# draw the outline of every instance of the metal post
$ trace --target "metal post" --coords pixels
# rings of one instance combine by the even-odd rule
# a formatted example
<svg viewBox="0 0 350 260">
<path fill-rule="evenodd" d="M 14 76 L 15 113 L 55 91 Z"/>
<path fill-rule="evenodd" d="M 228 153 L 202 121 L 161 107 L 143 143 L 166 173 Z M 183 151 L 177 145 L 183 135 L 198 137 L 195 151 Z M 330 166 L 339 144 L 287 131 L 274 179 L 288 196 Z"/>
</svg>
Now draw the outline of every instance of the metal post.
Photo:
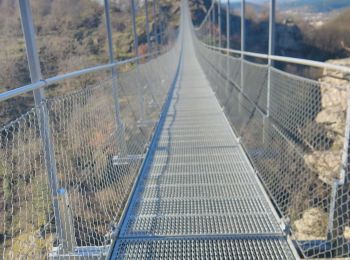
<svg viewBox="0 0 350 260">
<path fill-rule="evenodd" d="M 245 0 L 241 0 L 241 79 L 239 99 L 239 112 L 241 111 L 242 105 L 242 94 L 244 90 L 244 63 L 245 55 L 244 57 L 245 47 L 245 8 L 246 4 Z"/>
<path fill-rule="evenodd" d="M 213 46 L 216 46 L 215 32 L 215 28 L 216 20 L 215 8 L 213 8 Z"/>
<path fill-rule="evenodd" d="M 209 11 L 208 17 L 206 23 L 207 23 L 205 27 L 202 28 L 203 32 L 198 35 L 198 38 L 201 37 L 201 39 L 205 39 L 206 40 L 205 43 L 209 45 L 210 37 L 211 39 L 210 26 L 211 20 L 210 20 L 211 18 L 210 13 Z M 203 36 L 205 35 L 206 37 Z"/>
<path fill-rule="evenodd" d="M 213 39 L 213 28 L 212 30 L 213 26 L 213 14 L 212 16 L 213 9 L 211 9 L 210 12 L 208 19 L 209 19 L 208 29 L 209 31 L 209 36 L 210 36 L 208 40 L 208 45 L 212 45 Z"/>
<path fill-rule="evenodd" d="M 221 0 L 218 0 L 218 23 L 219 39 L 219 46 L 221 49 L 222 45 L 222 39 L 221 24 Z"/>
<path fill-rule="evenodd" d="M 58 237 L 61 252 L 72 252 L 75 246 L 74 228 L 68 203 L 68 196 L 64 189 L 60 189 L 57 177 L 57 172 L 54 149 L 49 124 L 49 120 L 47 108 L 45 102 L 43 102 L 45 98 L 43 89 L 42 88 L 33 91 L 36 106 L 40 132 L 45 160 L 45 164 L 48 172 L 48 179 L 52 198 L 56 230 Z M 19 0 L 22 28 L 25 40 L 29 69 L 32 84 L 38 82 L 42 79 L 41 69 L 35 39 L 36 38 L 30 4 L 28 0 Z"/>
<path fill-rule="evenodd" d="M 230 47 L 230 0 L 227 0 L 226 13 L 226 46 L 227 50 L 226 67 L 227 74 L 226 76 L 227 90 L 229 90 L 230 84 L 230 59 L 229 61 L 230 55 L 229 51 Z"/>
<path fill-rule="evenodd" d="M 207 38 L 207 42 L 206 42 L 209 46 L 211 41 L 212 36 L 211 31 L 211 23 L 212 25 L 211 20 L 211 13 L 208 14 L 208 18 L 207 22 L 208 22 L 207 28 L 208 32 L 206 33 L 208 33 L 208 37 L 205 37 L 206 40 Z M 204 37 L 203 35 L 202 37 Z"/>
<path fill-rule="evenodd" d="M 214 38 L 215 40 L 214 35 L 214 25 L 215 21 L 214 12 L 214 8 L 212 9 L 211 20 L 211 24 L 210 28 L 211 34 L 211 44 L 212 46 L 216 45 L 214 43 Z"/>
<path fill-rule="evenodd" d="M 230 0 L 227 0 L 226 15 L 226 36 L 227 40 L 226 47 L 229 51 L 230 47 Z M 229 54 L 229 52 L 226 53 Z"/>
<path fill-rule="evenodd" d="M 145 0 L 144 4 L 145 6 L 145 11 L 146 25 L 146 29 L 148 52 L 149 55 L 147 59 L 148 61 L 152 59 L 151 55 L 150 55 L 152 52 L 152 46 L 150 36 L 149 19 L 148 4 L 148 0 Z M 149 83 L 149 81 L 147 85 L 151 88 L 153 102 L 158 105 L 157 101 L 155 98 L 155 92 L 153 84 L 153 82 Z"/>
<path fill-rule="evenodd" d="M 138 40 L 136 22 L 136 11 L 135 0 L 130 0 L 131 2 L 132 20 L 132 24 L 134 40 L 134 45 L 135 57 L 139 57 L 138 46 Z M 142 85 L 140 84 L 139 80 L 137 80 L 137 83 L 139 91 L 139 109 L 140 114 L 139 123 L 143 124 L 142 123 L 144 120 L 144 101 Z M 137 79 L 141 79 L 140 78 L 139 63 L 139 60 L 138 59 L 136 63 L 136 67 Z"/>
<path fill-rule="evenodd" d="M 161 21 L 161 16 L 162 18 L 161 12 L 161 8 L 159 0 L 158 1 L 158 9 L 159 25 L 159 34 L 160 46 L 163 47 L 163 34 L 162 36 L 163 30 L 163 25 Z"/>
<path fill-rule="evenodd" d="M 112 76 L 112 86 L 116 117 L 117 128 L 117 140 L 120 151 L 119 151 L 122 156 L 127 156 L 127 149 L 125 141 L 125 132 L 124 125 L 121 118 L 119 99 L 119 93 L 117 77 L 117 68 L 113 67 L 111 70 Z M 112 37 L 112 32 L 110 18 L 110 0 L 104 0 L 105 13 L 106 25 L 108 43 L 109 63 L 115 63 L 114 57 L 114 53 Z"/>
<path fill-rule="evenodd" d="M 152 5 L 152 14 L 154 22 L 154 38 L 155 44 L 157 45 L 157 49 L 159 52 L 159 47 L 157 39 L 158 35 L 157 34 L 157 21 L 156 4 L 156 0 L 153 0 Z"/>
<path fill-rule="evenodd" d="M 148 53 L 150 54 L 152 51 L 152 47 L 150 37 L 149 19 L 148 6 L 148 0 L 145 0 L 144 5 L 145 3 L 145 9 L 146 25 L 147 42 L 148 48 Z"/>
<path fill-rule="evenodd" d="M 267 104 L 267 117 L 269 117 L 270 113 L 270 99 L 271 79 L 271 70 L 273 66 L 273 61 L 270 56 L 275 54 L 275 15 L 276 9 L 275 0 L 270 0 L 270 7 L 269 26 L 269 43 L 268 56 L 269 54 L 268 63 L 268 75 Z"/>
<path fill-rule="evenodd" d="M 137 57 L 139 56 L 138 49 L 138 38 L 137 34 L 136 19 L 136 11 L 135 0 L 130 0 L 131 2 L 132 21 L 132 25 L 134 41 L 134 47 L 135 57 Z"/>
<path fill-rule="evenodd" d="M 275 0 L 270 0 L 270 4 L 269 9 L 270 7 L 269 18 L 269 35 L 268 56 L 269 54 L 268 63 L 268 68 L 267 89 L 267 104 L 266 115 L 263 120 L 263 141 L 264 143 L 268 143 L 268 133 L 267 129 L 268 125 L 268 121 L 270 114 L 270 99 L 271 93 L 272 75 L 273 61 L 270 56 L 275 54 L 275 17 L 276 7 Z"/>
</svg>

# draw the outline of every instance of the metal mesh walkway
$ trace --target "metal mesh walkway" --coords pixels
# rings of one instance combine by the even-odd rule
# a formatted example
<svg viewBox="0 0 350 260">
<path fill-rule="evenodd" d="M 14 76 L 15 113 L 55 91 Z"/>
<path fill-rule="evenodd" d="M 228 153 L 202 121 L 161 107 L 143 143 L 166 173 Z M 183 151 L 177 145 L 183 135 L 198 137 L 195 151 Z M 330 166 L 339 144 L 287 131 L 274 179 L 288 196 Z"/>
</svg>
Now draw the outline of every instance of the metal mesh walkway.
<svg viewBox="0 0 350 260">
<path fill-rule="evenodd" d="M 179 81 L 174 90 L 166 118 L 163 122 L 160 135 L 155 137 L 157 144 L 145 165 L 122 226 L 112 258 L 132 259 L 177 258 L 192 258 L 279 259 L 291 259 L 295 258 L 288 242 L 282 232 L 278 219 L 249 162 L 230 126 L 195 56 L 189 26 L 184 29 L 184 41 L 183 58 Z"/>
</svg>

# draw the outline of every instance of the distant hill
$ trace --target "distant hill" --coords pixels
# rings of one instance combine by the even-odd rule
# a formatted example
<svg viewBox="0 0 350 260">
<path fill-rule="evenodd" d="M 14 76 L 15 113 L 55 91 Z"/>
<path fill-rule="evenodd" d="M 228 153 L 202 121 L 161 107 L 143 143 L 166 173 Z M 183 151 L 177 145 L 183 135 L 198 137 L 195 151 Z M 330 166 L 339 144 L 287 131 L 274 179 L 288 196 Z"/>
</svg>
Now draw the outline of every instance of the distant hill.
<svg viewBox="0 0 350 260">
<path fill-rule="evenodd" d="M 319 12 L 324 13 L 334 11 L 340 9 L 346 8 L 350 8 L 350 0 L 285 0 L 283 1 L 278 1 L 278 7 L 284 11 L 298 9 L 302 10 L 306 10 L 309 12 Z M 252 7 L 256 12 L 260 12 L 269 2 L 265 0 L 246 0 L 246 6 Z M 240 2 L 235 2 L 230 4 L 231 8 L 236 9 L 240 8 Z"/>
<path fill-rule="evenodd" d="M 333 53 L 333 57 L 329 58 L 340 58 L 349 57 L 350 51 L 350 26 L 349 28 L 350 20 L 350 9 L 346 9 L 337 16 L 328 22 L 323 26 L 309 35 L 312 41 L 312 44 L 324 51 L 328 52 Z"/>
<path fill-rule="evenodd" d="M 279 8 L 284 9 L 282 10 L 293 9 L 305 9 L 311 12 L 330 12 L 339 9 L 347 8 L 350 7 L 350 1 L 348 0 L 287 0 L 280 3 L 279 4 Z"/>
<path fill-rule="evenodd" d="M 322 27 L 317 28 L 313 27 L 306 23 L 296 23 L 286 24 L 282 22 L 278 22 L 276 26 L 277 33 L 276 37 L 277 47 L 276 54 L 281 55 L 320 61 L 325 61 L 331 59 L 340 59 L 349 57 L 350 49 L 350 7 L 350 0 L 343 1 L 344 7 L 339 0 L 284 0 L 286 5 L 291 5 L 293 2 L 294 9 L 298 5 L 300 9 L 312 3 L 325 3 L 318 10 L 322 7 L 325 10 L 337 10 L 333 17 L 326 21 Z M 255 52 L 266 53 L 268 46 L 268 21 L 266 18 L 258 19 L 252 19 L 247 17 L 246 26 L 246 46 L 247 50 Z M 235 8 L 238 12 L 231 13 L 231 27 L 230 25 L 231 45 L 234 48 L 240 48 L 240 19 L 239 12 L 240 4 L 232 3 L 230 8 Z M 204 18 L 211 4 L 211 0 L 192 0 L 190 1 L 194 24 L 199 25 Z M 254 8 L 265 8 L 266 2 L 260 1 L 261 5 L 253 4 Z M 222 30 L 226 32 L 226 19 L 222 19 Z M 324 8 L 329 1 L 328 9 Z M 248 4 L 252 1 L 257 2 L 254 0 L 249 0 Z M 301 11 L 299 14 L 308 13 Z"/>
</svg>

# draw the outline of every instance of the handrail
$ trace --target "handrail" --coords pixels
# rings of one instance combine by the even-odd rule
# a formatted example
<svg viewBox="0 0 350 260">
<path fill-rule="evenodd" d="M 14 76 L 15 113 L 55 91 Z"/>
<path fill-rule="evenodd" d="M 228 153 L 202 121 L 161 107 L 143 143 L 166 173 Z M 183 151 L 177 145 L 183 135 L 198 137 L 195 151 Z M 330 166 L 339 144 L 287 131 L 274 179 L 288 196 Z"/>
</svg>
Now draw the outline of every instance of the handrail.
<svg viewBox="0 0 350 260">
<path fill-rule="evenodd" d="M 143 55 L 139 56 L 140 57 L 135 57 L 121 61 L 96 66 L 75 71 L 45 79 L 39 81 L 35 83 L 30 84 L 10 90 L 0 94 L 0 102 L 4 101 L 9 99 L 29 92 L 38 89 L 43 88 L 62 81 L 95 72 L 99 71 L 108 70 L 112 68 L 137 61 L 138 60 L 154 55 L 162 54 L 162 51 L 156 51 L 156 52 Z"/>
<path fill-rule="evenodd" d="M 247 56 L 252 57 L 264 59 L 270 59 L 276 61 L 295 64 L 300 65 L 315 67 L 340 71 L 347 73 L 350 73 L 350 67 L 348 67 L 341 65 L 336 65 L 323 62 L 316 61 L 297 58 L 287 57 L 275 55 L 271 55 L 252 52 L 248 52 L 244 51 L 244 52 L 237 50 L 230 49 L 219 47 L 209 45 L 204 43 L 200 41 L 201 45 L 202 44 L 206 47 L 213 50 L 225 52 Z"/>
</svg>

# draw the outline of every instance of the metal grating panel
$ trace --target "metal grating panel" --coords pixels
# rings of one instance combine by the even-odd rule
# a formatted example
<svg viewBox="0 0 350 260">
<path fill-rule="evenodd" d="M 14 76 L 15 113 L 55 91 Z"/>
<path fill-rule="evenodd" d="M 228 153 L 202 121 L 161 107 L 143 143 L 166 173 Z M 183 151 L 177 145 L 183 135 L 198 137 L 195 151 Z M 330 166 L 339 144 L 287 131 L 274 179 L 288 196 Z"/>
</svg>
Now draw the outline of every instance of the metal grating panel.
<svg viewBox="0 0 350 260">
<path fill-rule="evenodd" d="M 287 242 L 283 238 L 265 237 L 260 238 L 232 239 L 228 238 L 214 237 L 215 238 L 203 239 L 154 239 L 150 240 L 134 239 L 125 239 L 118 242 L 116 251 L 112 258 L 115 259 L 235 259 L 239 260 L 254 259 L 270 259 L 268 260 L 295 259 L 290 252 Z"/>
<path fill-rule="evenodd" d="M 141 191 L 143 195 L 143 199 L 147 199 L 152 198 L 158 196 L 164 199 L 179 199 L 194 198 L 192 199 L 207 197 L 213 198 L 217 198 L 246 197 L 253 198 L 259 194 L 256 190 L 256 184 L 237 184 L 234 186 L 231 184 L 217 184 L 219 185 L 211 184 L 205 185 L 198 184 L 200 185 L 174 186 L 152 186 L 144 187 Z"/>
<path fill-rule="evenodd" d="M 187 30 L 184 49 L 184 59 L 180 82 L 174 92 L 166 118 L 161 124 L 161 131 L 154 141 L 158 145 L 150 152 L 122 225 L 112 259 L 193 259 L 216 258 L 253 259 L 295 259 L 282 231 L 277 217 L 259 183 L 257 177 L 230 126 L 198 62 L 194 57 L 194 52 L 189 33 Z"/>
<path fill-rule="evenodd" d="M 209 235 L 216 234 L 214 235 L 245 234 L 259 234 L 273 233 L 275 234 L 279 232 L 277 223 L 271 215 L 265 214 L 248 213 L 246 214 L 230 214 L 210 215 L 211 214 L 200 215 L 161 216 L 155 215 L 143 217 L 132 218 L 128 220 L 127 224 L 122 231 L 122 236 L 127 237 L 150 236 L 170 236 Z"/>
<path fill-rule="evenodd" d="M 263 212 L 270 212 L 264 208 L 268 208 L 261 199 L 257 198 L 252 199 L 250 198 L 229 198 L 225 199 L 223 198 L 217 199 L 209 198 L 180 200 L 166 200 L 156 197 L 152 200 L 143 200 L 138 203 L 134 204 L 133 212 L 138 215 L 185 215 L 189 214 L 194 215 L 227 214 L 232 214 L 233 211 L 236 214 L 246 213 L 247 214 L 251 213 L 252 214 Z"/>
<path fill-rule="evenodd" d="M 222 173 L 218 172 L 210 173 L 201 173 L 185 172 L 181 174 L 170 174 L 159 172 L 159 176 L 155 177 L 150 177 L 145 180 L 144 185 L 147 186 L 161 186 L 168 185 L 179 186 L 183 185 L 204 184 L 212 185 L 215 184 L 222 184 L 229 183 L 233 186 L 233 183 L 238 184 L 248 184 L 252 182 L 252 178 L 249 176 L 247 171 L 242 171 L 240 176 L 233 175 L 228 172 Z M 246 166 L 242 164 L 242 170 Z"/>
</svg>

